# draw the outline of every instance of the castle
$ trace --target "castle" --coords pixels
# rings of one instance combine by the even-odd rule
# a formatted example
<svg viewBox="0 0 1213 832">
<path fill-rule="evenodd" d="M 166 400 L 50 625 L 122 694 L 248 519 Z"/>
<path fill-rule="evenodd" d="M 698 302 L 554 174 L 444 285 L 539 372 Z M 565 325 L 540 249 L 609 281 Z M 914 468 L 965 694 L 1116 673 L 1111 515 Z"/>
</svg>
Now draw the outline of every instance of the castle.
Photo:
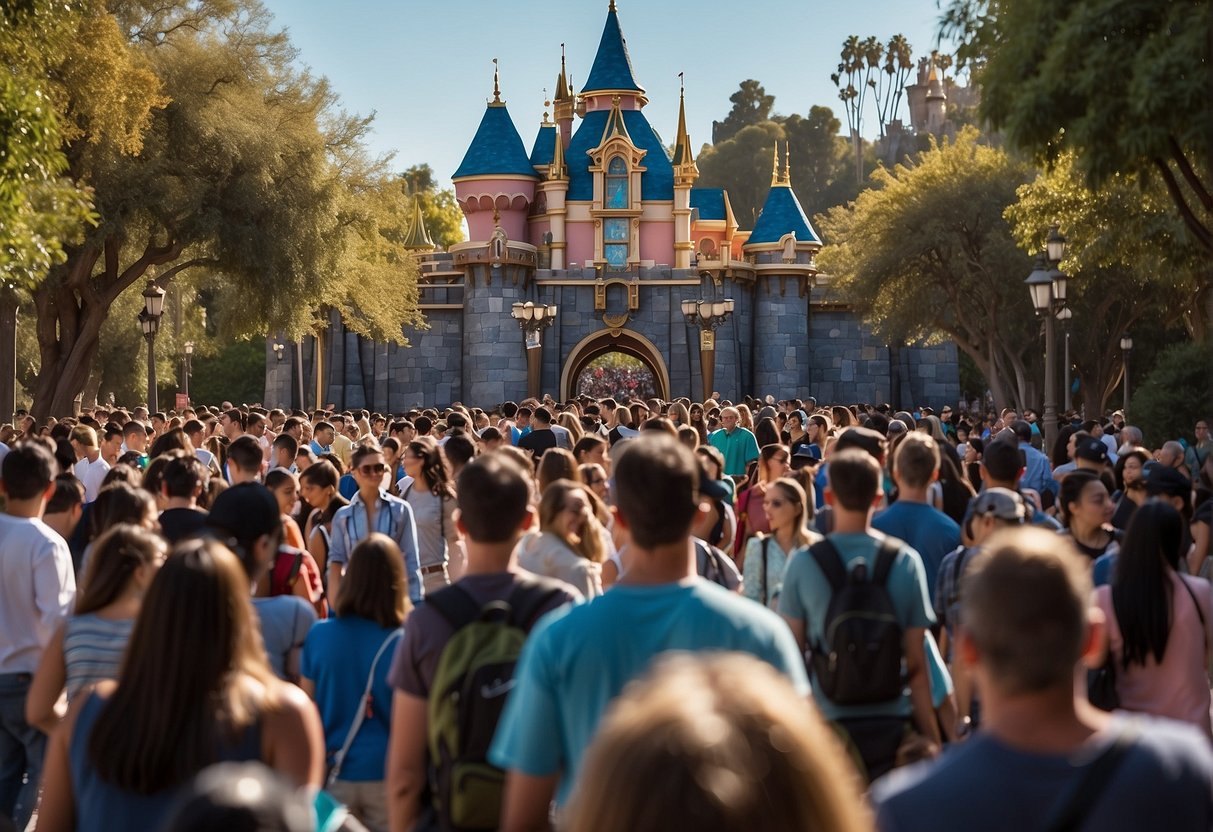
<svg viewBox="0 0 1213 832">
<path fill-rule="evenodd" d="M 714 392 L 734 400 L 747 393 L 788 398 L 814 396 L 821 402 L 891 401 L 903 406 L 954 403 L 960 395 L 955 345 L 889 347 L 832 295 L 813 258 L 822 244 L 790 186 L 790 160 L 774 149 L 770 191 L 753 230 L 739 229 L 725 189 L 695 187 L 699 174 L 686 126 L 685 95 L 681 95 L 672 154 L 645 116 L 649 100 L 634 73 L 615 2 L 611 0 L 597 53 L 580 93 L 571 88 L 563 56 L 553 98 L 529 153 L 506 107 L 495 71 L 493 97 L 452 181 L 471 239 L 435 252 L 418 213 L 407 244 L 421 260 L 421 308 L 430 327 L 406 332 L 410 347 L 376 343 L 345 330 L 335 312 L 326 337 L 267 354 L 266 405 L 322 404 L 396 412 L 457 401 L 485 406 L 545 392 L 561 400 L 578 394 L 611 354 L 623 354 L 656 396 L 702 399 Z"/>
</svg>

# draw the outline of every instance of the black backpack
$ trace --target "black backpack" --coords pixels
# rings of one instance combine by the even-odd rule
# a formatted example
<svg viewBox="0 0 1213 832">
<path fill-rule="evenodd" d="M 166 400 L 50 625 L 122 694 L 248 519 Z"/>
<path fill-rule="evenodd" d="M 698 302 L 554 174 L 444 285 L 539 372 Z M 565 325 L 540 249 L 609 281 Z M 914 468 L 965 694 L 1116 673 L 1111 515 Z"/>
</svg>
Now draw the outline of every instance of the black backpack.
<svg viewBox="0 0 1213 832">
<path fill-rule="evenodd" d="M 886 540 L 881 543 L 870 577 L 867 563 L 855 563 L 849 572 L 835 545 L 828 538 L 812 546 L 808 550 L 831 585 L 831 594 L 824 621 L 824 638 L 813 646 L 811 665 L 815 682 L 822 693 L 837 705 L 862 705 L 888 702 L 902 696 L 903 631 L 886 584 L 900 548 Z"/>
</svg>

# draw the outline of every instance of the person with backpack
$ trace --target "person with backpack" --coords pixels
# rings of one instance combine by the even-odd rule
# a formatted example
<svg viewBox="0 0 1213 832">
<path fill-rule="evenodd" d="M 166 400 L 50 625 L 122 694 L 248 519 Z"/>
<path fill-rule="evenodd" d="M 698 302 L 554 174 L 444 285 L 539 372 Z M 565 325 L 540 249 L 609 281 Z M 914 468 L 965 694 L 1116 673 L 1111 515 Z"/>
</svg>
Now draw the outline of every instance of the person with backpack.
<svg viewBox="0 0 1213 832">
<path fill-rule="evenodd" d="M 543 613 L 580 600 L 577 590 L 561 582 L 520 572 L 513 555 L 515 546 L 531 524 L 529 475 L 508 454 L 496 452 L 475 459 L 462 470 L 457 481 L 457 524 L 468 552 L 465 577 L 427 597 L 426 603 L 415 610 L 393 660 L 388 680 L 395 690 L 387 768 L 390 829 L 497 829 L 504 773 L 485 762 L 485 754 L 513 681 L 514 662 L 530 628 Z M 462 733 L 463 726 L 475 727 L 469 736 Z"/>
<path fill-rule="evenodd" d="M 797 553 L 788 561 L 779 608 L 799 644 L 812 650 L 813 694 L 823 713 L 849 739 L 854 755 L 860 759 L 870 782 L 893 768 L 899 748 L 911 733 L 911 721 L 928 744 L 939 745 L 940 733 L 932 701 L 924 639 L 926 628 L 935 624 L 922 560 L 912 548 L 871 528 L 872 511 L 882 498 L 880 465 L 869 453 L 855 449 L 832 455 L 825 497 L 834 510 L 833 530 L 825 540 Z"/>
<path fill-rule="evenodd" d="M 690 449 L 662 431 L 647 431 L 629 443 L 613 466 L 616 524 L 629 537 L 627 568 L 610 591 L 584 604 L 549 614 L 526 642 L 515 675 L 518 687 L 508 700 L 489 755 L 490 762 L 509 770 L 500 828 L 508 832 L 545 828 L 553 795 L 562 808 L 573 794 L 583 755 L 611 703 L 631 680 L 645 673 L 656 658 L 667 651 L 736 651 L 757 656 L 788 678 L 801 696 L 809 693 L 803 658 L 779 616 L 713 583 L 693 578 L 690 530 L 700 508 L 699 467 Z"/>
<path fill-rule="evenodd" d="M 1213 828 L 1213 752 L 1203 731 L 1191 725 L 1155 717 L 1098 711 L 1086 701 L 1085 685 L 1075 679 L 1079 664 L 1095 666 L 1104 651 L 1102 616 L 1094 608 L 1088 566 L 1070 544 L 1041 529 L 1024 528 L 999 532 L 973 561 L 962 580 L 961 624 L 958 648 L 963 660 L 972 667 L 985 710 L 983 730 L 969 741 L 951 747 L 936 761 L 896 771 L 872 789 L 878 828 L 890 832 L 979 829 L 988 832 L 1031 830 L 1162 830 L 1184 832 Z"/>
</svg>

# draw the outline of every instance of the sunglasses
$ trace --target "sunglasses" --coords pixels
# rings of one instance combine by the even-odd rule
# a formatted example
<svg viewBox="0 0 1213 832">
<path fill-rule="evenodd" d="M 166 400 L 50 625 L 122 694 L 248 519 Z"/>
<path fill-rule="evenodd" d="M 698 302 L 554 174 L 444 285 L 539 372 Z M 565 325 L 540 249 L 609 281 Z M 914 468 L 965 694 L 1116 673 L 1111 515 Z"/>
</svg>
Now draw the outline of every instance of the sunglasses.
<svg viewBox="0 0 1213 832">
<path fill-rule="evenodd" d="M 360 466 L 358 469 L 361 473 L 369 475 L 381 475 L 387 470 L 387 466 L 381 463 L 377 464 L 369 464 Z"/>
</svg>

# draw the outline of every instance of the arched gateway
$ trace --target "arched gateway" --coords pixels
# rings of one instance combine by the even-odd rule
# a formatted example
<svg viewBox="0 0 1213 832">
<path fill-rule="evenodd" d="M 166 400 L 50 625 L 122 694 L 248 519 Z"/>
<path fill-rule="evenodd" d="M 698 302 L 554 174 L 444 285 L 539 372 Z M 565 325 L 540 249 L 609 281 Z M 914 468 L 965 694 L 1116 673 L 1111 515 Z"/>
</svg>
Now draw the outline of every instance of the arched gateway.
<svg viewBox="0 0 1213 832">
<path fill-rule="evenodd" d="M 564 362 L 560 385 L 562 399 L 569 399 L 579 394 L 578 383 L 587 381 L 595 369 L 609 370 L 611 366 L 593 367 L 596 361 L 614 354 L 620 354 L 639 363 L 643 369 L 638 372 L 632 370 L 627 361 L 618 363 L 616 371 L 627 379 L 620 379 L 623 389 L 629 389 L 629 382 L 636 382 L 635 395 L 643 396 L 642 388 L 651 376 L 652 394 L 665 400 L 670 397 L 670 384 L 666 364 L 656 345 L 640 333 L 626 329 L 605 329 L 590 334 L 575 345 Z M 619 398 L 620 393 L 613 391 L 607 394 Z M 604 384 L 611 384 L 611 380 L 604 380 Z"/>
</svg>

